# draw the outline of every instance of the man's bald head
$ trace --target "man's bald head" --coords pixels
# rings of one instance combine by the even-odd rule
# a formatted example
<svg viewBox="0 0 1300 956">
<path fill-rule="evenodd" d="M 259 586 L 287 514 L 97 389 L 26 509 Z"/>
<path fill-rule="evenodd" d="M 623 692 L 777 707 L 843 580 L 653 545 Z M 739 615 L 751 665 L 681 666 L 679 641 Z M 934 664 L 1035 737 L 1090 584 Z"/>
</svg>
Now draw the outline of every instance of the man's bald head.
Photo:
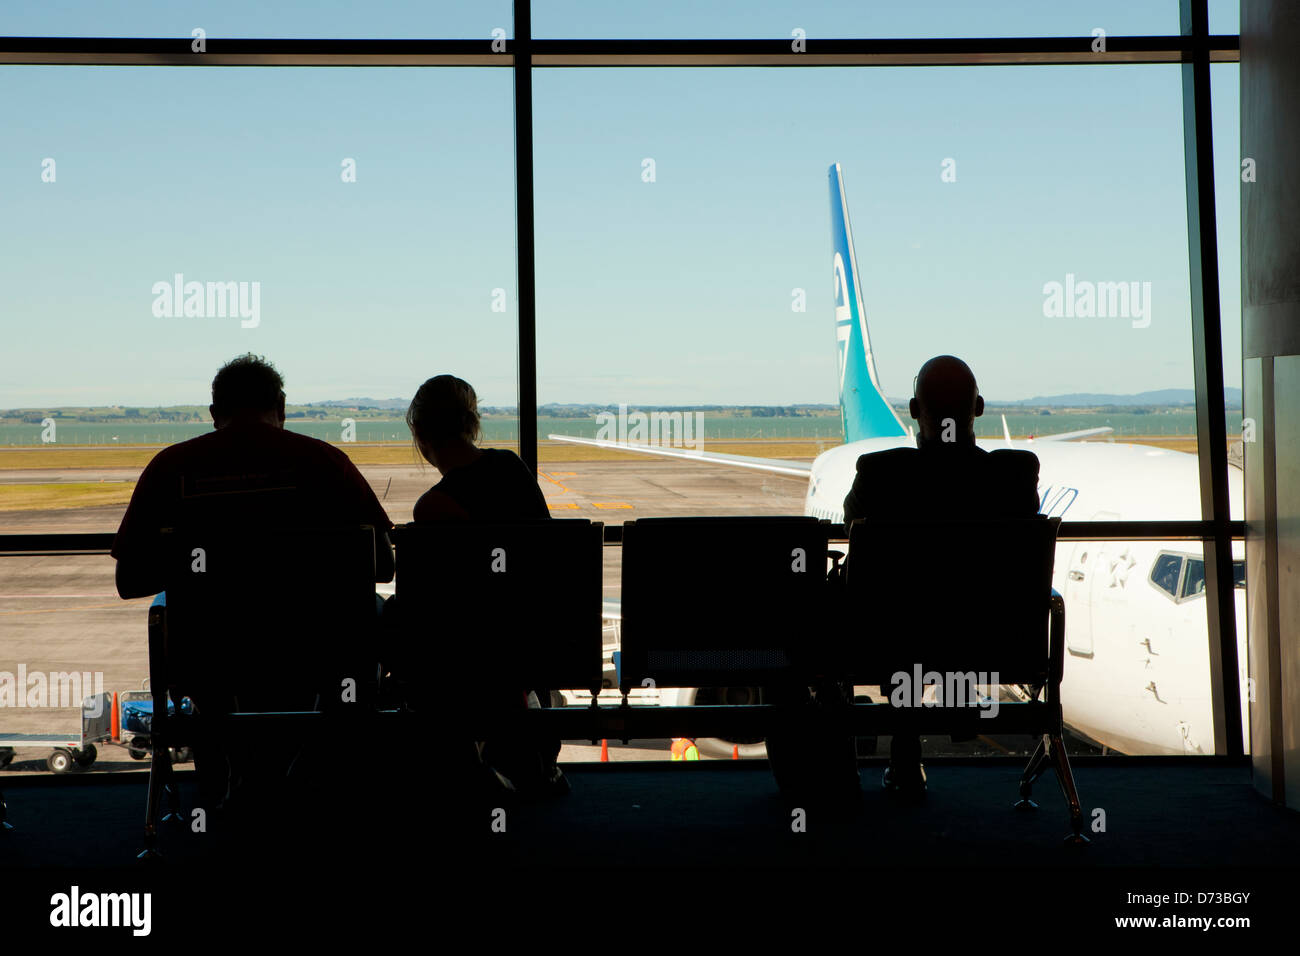
<svg viewBox="0 0 1300 956">
<path fill-rule="evenodd" d="M 979 394 L 975 377 L 965 362 L 951 355 L 941 355 L 931 359 L 923 365 L 914 382 L 914 395 L 909 404 L 910 415 L 919 424 L 918 445 L 935 444 L 974 444 L 974 419 L 984 413 L 984 401 Z"/>
</svg>

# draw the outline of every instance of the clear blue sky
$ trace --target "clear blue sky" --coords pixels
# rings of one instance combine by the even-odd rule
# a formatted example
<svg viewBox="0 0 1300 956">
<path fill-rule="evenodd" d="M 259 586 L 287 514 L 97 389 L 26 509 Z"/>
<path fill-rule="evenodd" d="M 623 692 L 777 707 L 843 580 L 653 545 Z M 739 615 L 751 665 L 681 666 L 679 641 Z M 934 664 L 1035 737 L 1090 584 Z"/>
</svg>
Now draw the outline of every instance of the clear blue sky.
<svg viewBox="0 0 1300 956">
<path fill-rule="evenodd" d="M 836 376 L 826 166 L 843 164 L 877 363 L 888 394 L 904 394 L 919 363 L 941 350 L 966 356 L 992 399 L 1081 391 L 1127 392 L 1192 385 L 1179 68 L 1156 66 L 757 70 L 674 69 L 537 70 L 535 77 L 539 399 L 650 404 L 834 402 Z M 410 395 L 426 376 L 450 370 L 472 381 L 486 404 L 514 404 L 516 371 L 512 101 L 507 69 L 242 69 L 0 66 L 0 332 L 0 405 L 201 403 L 219 363 L 249 349 L 273 358 L 286 375 L 290 401 Z M 1177 33 L 1177 0 L 1078 2 L 928 0 L 899 5 L 815 2 L 533 3 L 536 36 L 610 37 L 817 36 L 1072 35 Z M 186 36 L 199 25 L 211 36 L 483 37 L 510 25 L 509 3 L 105 3 L 80 0 L 0 7 L 0 35 Z M 1239 386 L 1237 66 L 1213 67 L 1227 382 Z M 1044 319 L 1042 285 L 1070 273 L 1083 280 L 1151 282 L 1152 325 L 1138 330 L 1126 319 Z M 236 318 L 155 318 L 151 286 L 178 273 L 190 280 L 261 282 L 261 325 L 243 330 Z M 1213 2 L 1212 30 L 1236 32 L 1236 3 Z M 807 312 L 790 311 L 792 288 L 807 289 Z M 340 163 L 355 158 L 358 182 L 340 182 Z M 956 159 L 957 182 L 941 182 L 941 162 Z M 41 182 L 41 161 L 55 159 L 57 182 Z M 507 312 L 491 310 L 493 289 L 507 290 Z M 642 182 L 644 158 L 655 160 L 657 181 Z"/>
</svg>

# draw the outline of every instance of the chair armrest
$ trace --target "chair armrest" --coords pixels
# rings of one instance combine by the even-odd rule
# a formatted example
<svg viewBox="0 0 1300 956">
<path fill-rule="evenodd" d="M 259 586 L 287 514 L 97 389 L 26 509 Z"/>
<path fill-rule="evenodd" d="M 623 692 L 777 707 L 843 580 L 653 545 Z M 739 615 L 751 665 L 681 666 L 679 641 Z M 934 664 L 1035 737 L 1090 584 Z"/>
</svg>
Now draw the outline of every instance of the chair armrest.
<svg viewBox="0 0 1300 956">
<path fill-rule="evenodd" d="M 1058 697 L 1056 690 L 1063 678 L 1065 650 L 1065 609 L 1063 596 L 1053 587 L 1049 601 L 1050 615 L 1049 652 L 1051 684 L 1054 698 Z"/>
<path fill-rule="evenodd" d="M 148 654 L 149 688 L 153 703 L 153 710 L 150 727 L 150 736 L 160 740 L 167 739 L 170 731 L 169 724 L 168 703 L 172 689 L 167 657 L 166 607 L 153 605 L 148 611 Z"/>
<path fill-rule="evenodd" d="M 154 606 L 149 609 L 147 630 L 149 687 L 156 705 L 159 698 L 166 701 L 168 686 L 168 677 L 166 663 L 166 644 L 165 607 Z"/>
</svg>

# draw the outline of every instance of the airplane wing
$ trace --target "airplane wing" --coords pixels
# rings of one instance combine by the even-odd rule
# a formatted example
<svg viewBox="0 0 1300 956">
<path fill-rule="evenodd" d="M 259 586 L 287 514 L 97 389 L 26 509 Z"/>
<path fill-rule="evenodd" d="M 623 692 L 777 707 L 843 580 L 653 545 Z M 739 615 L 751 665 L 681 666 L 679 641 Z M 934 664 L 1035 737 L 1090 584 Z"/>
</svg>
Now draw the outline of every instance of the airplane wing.
<svg viewBox="0 0 1300 956">
<path fill-rule="evenodd" d="M 666 457 L 744 468 L 797 478 L 808 478 L 811 473 L 811 463 L 706 452 L 699 450 L 633 443 L 622 443 L 615 441 L 550 434 L 547 439 L 563 442 L 621 451 L 635 452 Z"/>
<path fill-rule="evenodd" d="M 1112 432 L 1113 428 L 1109 426 L 1104 426 L 1068 432 L 1036 437 L 1028 440 L 1049 441 L 1066 441 L 1089 436 Z M 1008 447 L 1013 447 L 1006 416 L 1004 413 L 1001 417 L 1004 437 Z"/>
<path fill-rule="evenodd" d="M 1041 436 L 1036 436 L 1034 440 L 1042 442 L 1053 441 L 1067 441 L 1094 435 L 1109 433 L 1113 431 L 1113 427 L 1108 426 L 1099 427 L 1079 430 L 1070 432 Z"/>
</svg>

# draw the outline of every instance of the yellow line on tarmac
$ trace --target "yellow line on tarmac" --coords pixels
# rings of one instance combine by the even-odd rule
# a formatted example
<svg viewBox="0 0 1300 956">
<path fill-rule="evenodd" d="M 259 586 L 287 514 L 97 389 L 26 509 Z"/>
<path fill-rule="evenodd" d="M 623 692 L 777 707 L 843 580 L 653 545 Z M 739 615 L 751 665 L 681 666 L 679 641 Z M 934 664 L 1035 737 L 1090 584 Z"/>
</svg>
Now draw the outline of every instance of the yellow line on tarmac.
<svg viewBox="0 0 1300 956">
<path fill-rule="evenodd" d="M 556 481 L 552 475 L 539 471 L 538 476 L 545 479 L 558 487 L 562 491 L 566 493 L 572 493 L 571 490 L 558 481 Z M 574 473 L 566 473 L 570 475 Z"/>
</svg>

